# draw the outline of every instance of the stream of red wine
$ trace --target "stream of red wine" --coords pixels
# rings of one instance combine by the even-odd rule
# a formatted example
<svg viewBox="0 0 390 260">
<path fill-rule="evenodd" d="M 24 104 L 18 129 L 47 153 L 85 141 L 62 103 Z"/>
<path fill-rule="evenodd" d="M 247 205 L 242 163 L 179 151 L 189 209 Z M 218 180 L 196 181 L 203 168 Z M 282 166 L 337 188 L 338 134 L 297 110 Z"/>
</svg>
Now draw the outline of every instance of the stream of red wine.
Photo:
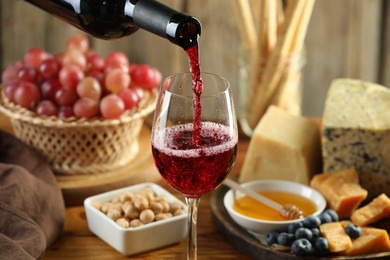
<svg viewBox="0 0 390 260">
<path fill-rule="evenodd" d="M 203 84 L 200 73 L 199 51 L 198 44 L 196 44 L 186 50 L 187 55 L 189 60 L 190 69 L 192 76 L 192 87 L 194 94 L 193 101 L 195 114 L 193 120 L 193 129 L 192 140 L 194 147 L 197 147 L 200 141 L 201 125 L 201 113 L 202 105 L 201 107 L 200 97 L 202 93 L 203 89 Z"/>
</svg>

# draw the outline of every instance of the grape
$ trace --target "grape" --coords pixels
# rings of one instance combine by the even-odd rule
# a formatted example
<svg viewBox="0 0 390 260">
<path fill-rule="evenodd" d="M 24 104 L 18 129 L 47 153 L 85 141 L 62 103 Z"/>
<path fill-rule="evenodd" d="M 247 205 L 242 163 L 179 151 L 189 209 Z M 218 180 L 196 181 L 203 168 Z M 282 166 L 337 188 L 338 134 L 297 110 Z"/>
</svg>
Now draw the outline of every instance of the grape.
<svg viewBox="0 0 390 260">
<path fill-rule="evenodd" d="M 152 67 L 152 69 L 154 73 L 154 87 L 155 87 L 159 86 L 162 82 L 162 76 L 161 72 L 157 69 Z"/>
<path fill-rule="evenodd" d="M 98 80 L 96 78 L 92 77 L 85 77 L 85 78 L 81 80 L 77 86 L 77 94 L 81 97 L 87 97 L 96 100 L 100 99 L 102 91 L 101 87 Z"/>
<path fill-rule="evenodd" d="M 59 80 L 63 88 L 75 90 L 78 84 L 84 76 L 84 74 L 82 70 L 78 67 L 73 65 L 69 65 L 62 67 L 59 73 Z"/>
<path fill-rule="evenodd" d="M 67 50 L 72 50 L 76 49 L 82 52 L 82 53 L 86 53 L 89 49 L 89 39 L 82 35 L 75 35 L 71 37 L 70 37 L 67 42 L 66 47 Z"/>
<path fill-rule="evenodd" d="M 51 57 L 53 58 L 47 58 L 46 60 L 42 61 L 41 65 L 39 67 L 39 71 L 41 76 L 46 79 L 55 78 L 56 78 L 61 67 L 60 61 L 55 58 Z"/>
<path fill-rule="evenodd" d="M 63 66 L 69 65 L 73 65 L 78 66 L 83 72 L 86 68 L 87 64 L 87 60 L 86 58 L 80 50 L 76 49 L 73 49 L 68 51 L 64 54 L 62 62 Z"/>
<path fill-rule="evenodd" d="M 39 102 L 36 108 L 36 113 L 39 115 L 53 116 L 57 116 L 58 112 L 58 109 L 56 105 L 52 101 L 48 100 L 43 100 Z"/>
<path fill-rule="evenodd" d="M 20 81 L 25 81 L 33 83 L 36 83 L 38 80 L 38 73 L 36 69 L 32 67 L 24 67 L 20 69 L 17 74 L 18 79 L 20 79 Z"/>
<path fill-rule="evenodd" d="M 102 99 L 100 103 L 100 111 L 103 117 L 107 119 L 111 119 L 120 117 L 125 110 L 125 105 L 121 98 L 119 97 L 115 94 L 109 94 Z"/>
<path fill-rule="evenodd" d="M 129 64 L 128 66 L 128 70 L 130 74 L 131 74 L 133 70 L 137 67 L 137 64 Z"/>
<path fill-rule="evenodd" d="M 119 70 L 118 68 L 111 71 L 106 75 L 105 82 L 105 88 L 110 91 L 114 93 L 116 93 L 123 89 L 128 88 L 131 80 L 129 74 L 125 73 L 120 69 Z"/>
<path fill-rule="evenodd" d="M 145 93 L 143 89 L 139 87 L 132 87 L 132 88 L 137 94 L 140 100 L 142 100 L 145 95 Z"/>
<path fill-rule="evenodd" d="M 64 119 L 74 116 L 73 107 L 71 106 L 61 106 L 59 109 L 58 116 L 59 118 Z"/>
<path fill-rule="evenodd" d="M 14 92 L 13 99 L 17 104 L 23 107 L 31 110 L 40 99 L 40 92 L 38 86 L 35 84 L 30 82 L 26 82 L 22 81 L 21 83 L 20 81 Z"/>
<path fill-rule="evenodd" d="M 130 88 L 126 88 L 119 91 L 117 95 L 124 101 L 125 107 L 127 109 L 131 109 L 137 105 L 139 103 L 140 99 L 135 90 Z"/>
<path fill-rule="evenodd" d="M 5 86 L 3 90 L 4 95 L 11 101 L 14 101 L 14 93 L 19 84 L 19 82 L 18 81 L 14 81 L 12 82 L 8 82 Z"/>
<path fill-rule="evenodd" d="M 162 80 L 162 75 L 160 71 L 155 68 L 152 67 L 145 64 L 141 64 L 133 71 L 132 75 L 135 79 L 135 84 L 147 90 L 151 90 L 155 88 L 161 84 Z"/>
<path fill-rule="evenodd" d="M 5 68 L 5 69 L 2 73 L 1 80 L 3 84 L 7 84 L 9 82 L 13 81 L 17 79 L 17 74 L 19 70 L 19 68 L 15 65 L 11 66 L 9 66 Z"/>
<path fill-rule="evenodd" d="M 61 88 L 61 84 L 57 78 L 50 78 L 52 79 L 48 79 L 41 84 L 40 87 L 41 94 L 43 99 L 52 100 L 50 101 L 55 101 L 55 95 L 58 89 L 59 90 Z"/>
<path fill-rule="evenodd" d="M 29 66 L 32 67 L 36 69 L 39 69 L 39 67 L 43 60 L 47 59 L 50 55 L 42 49 L 40 48 L 32 48 L 26 52 L 24 56 L 24 61 L 28 67 Z"/>
<path fill-rule="evenodd" d="M 131 71 L 130 75 L 132 80 L 134 84 L 147 90 L 151 90 L 156 87 L 161 83 L 162 77 L 161 73 L 156 69 L 152 67 L 145 64 L 140 64 L 142 65 L 139 65 Z"/>
<path fill-rule="evenodd" d="M 71 106 L 78 100 L 78 96 L 75 90 L 62 88 L 58 90 L 57 90 L 55 94 L 55 100 L 58 105 L 63 106 Z"/>
<path fill-rule="evenodd" d="M 115 52 L 112 52 L 106 57 L 105 62 L 105 66 L 106 66 L 105 70 L 106 74 L 115 69 L 121 69 L 123 72 L 128 73 L 129 73 L 129 62 L 127 57 L 123 52 L 117 51 L 113 51 Z"/>
<path fill-rule="evenodd" d="M 64 63 L 63 62 L 63 60 L 65 53 L 61 52 L 56 54 L 55 53 L 54 58 L 59 61 L 60 64 Z"/>
<path fill-rule="evenodd" d="M 105 67 L 105 62 L 104 58 L 99 55 L 95 53 L 92 53 L 87 55 L 87 70 L 90 71 L 94 71 L 103 72 Z"/>
<path fill-rule="evenodd" d="M 76 101 L 76 102 L 73 107 L 73 111 L 75 116 L 79 118 L 91 118 L 97 115 L 97 114 L 99 110 L 98 104 L 96 100 L 87 97 L 83 97 Z"/>
<path fill-rule="evenodd" d="M 103 91 L 105 88 L 105 74 L 103 72 L 95 71 L 90 71 L 87 75 L 87 76 L 92 77 L 98 80 L 99 83 Z"/>
</svg>

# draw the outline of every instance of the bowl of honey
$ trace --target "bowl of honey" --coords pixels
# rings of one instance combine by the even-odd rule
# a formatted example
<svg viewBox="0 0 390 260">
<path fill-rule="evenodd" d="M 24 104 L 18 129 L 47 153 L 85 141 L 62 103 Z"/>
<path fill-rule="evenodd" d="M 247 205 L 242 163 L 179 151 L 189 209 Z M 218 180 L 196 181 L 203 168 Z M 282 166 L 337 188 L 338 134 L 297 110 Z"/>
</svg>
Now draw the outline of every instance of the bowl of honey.
<svg viewBox="0 0 390 260">
<path fill-rule="evenodd" d="M 302 219 L 287 220 L 280 215 L 280 212 L 254 199 L 235 190 L 230 189 L 225 195 L 223 203 L 230 216 L 237 224 L 250 231 L 260 234 L 266 234 L 273 230 L 281 230 L 286 229 L 289 224 L 295 222 L 302 221 Z M 282 205 L 292 204 L 296 206 L 303 212 L 305 216 L 314 215 L 319 215 L 326 207 L 326 202 L 323 196 L 316 190 L 306 185 L 295 182 L 280 180 L 258 180 L 240 184 Z"/>
</svg>

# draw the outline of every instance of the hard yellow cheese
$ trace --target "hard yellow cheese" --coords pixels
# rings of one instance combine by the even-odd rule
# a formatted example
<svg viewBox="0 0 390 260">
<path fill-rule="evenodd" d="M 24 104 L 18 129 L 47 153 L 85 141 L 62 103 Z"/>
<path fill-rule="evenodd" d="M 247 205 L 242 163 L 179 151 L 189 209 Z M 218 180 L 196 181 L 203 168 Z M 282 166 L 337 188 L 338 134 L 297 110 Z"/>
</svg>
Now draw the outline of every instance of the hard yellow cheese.
<svg viewBox="0 0 390 260">
<path fill-rule="evenodd" d="M 293 115 L 278 107 L 274 106 L 270 106 L 257 126 L 250 142 L 247 153 L 240 176 L 239 181 L 244 182 L 261 179 L 273 179 L 288 180 L 308 184 L 313 174 L 321 171 L 321 152 L 319 131 L 315 122 L 301 116 Z"/>
</svg>

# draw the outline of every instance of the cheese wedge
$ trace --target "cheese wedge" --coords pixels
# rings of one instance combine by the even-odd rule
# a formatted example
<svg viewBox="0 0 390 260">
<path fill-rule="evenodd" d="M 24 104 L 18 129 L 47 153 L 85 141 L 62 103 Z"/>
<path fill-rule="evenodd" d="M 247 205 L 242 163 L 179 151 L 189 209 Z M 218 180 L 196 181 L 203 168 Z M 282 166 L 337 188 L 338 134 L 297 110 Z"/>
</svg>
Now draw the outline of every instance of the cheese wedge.
<svg viewBox="0 0 390 260">
<path fill-rule="evenodd" d="M 362 235 L 357 238 L 352 240 L 352 246 L 344 251 L 338 252 L 342 255 L 351 256 L 361 256 L 367 254 L 378 253 L 383 252 L 390 251 L 390 243 L 388 234 L 386 230 L 368 227 L 362 227 Z"/>
<path fill-rule="evenodd" d="M 321 193 L 327 201 L 328 207 L 334 209 L 338 214 L 341 219 L 345 219 L 350 217 L 352 213 L 361 203 L 367 196 L 367 191 L 360 186 L 357 172 L 354 168 L 350 168 L 339 171 L 332 173 L 328 173 L 318 174 L 314 176 L 310 183 L 310 185 Z"/>
<path fill-rule="evenodd" d="M 323 156 L 324 172 L 333 172 L 347 168 L 355 168 L 358 172 L 361 185 L 368 191 L 370 198 L 375 197 L 382 193 L 390 194 L 390 118 L 389 114 L 390 100 L 390 91 L 388 88 L 368 82 L 349 79 L 337 79 L 332 82 L 326 99 L 322 126 L 322 150 Z"/>
<path fill-rule="evenodd" d="M 255 129 L 254 133 L 250 142 L 239 179 L 240 182 L 244 182 L 261 179 L 273 179 L 288 180 L 308 184 L 313 174 L 317 173 L 321 171 L 321 161 L 320 134 L 316 123 L 309 119 L 291 114 L 281 108 L 274 106 L 270 106 Z"/>
<path fill-rule="evenodd" d="M 352 214 L 351 219 L 355 224 L 360 226 L 364 226 L 377 222 L 382 219 L 385 218 L 390 217 L 390 200 L 385 194 L 381 194 L 376 198 L 366 205 L 365 206 L 358 209 Z"/>
</svg>

